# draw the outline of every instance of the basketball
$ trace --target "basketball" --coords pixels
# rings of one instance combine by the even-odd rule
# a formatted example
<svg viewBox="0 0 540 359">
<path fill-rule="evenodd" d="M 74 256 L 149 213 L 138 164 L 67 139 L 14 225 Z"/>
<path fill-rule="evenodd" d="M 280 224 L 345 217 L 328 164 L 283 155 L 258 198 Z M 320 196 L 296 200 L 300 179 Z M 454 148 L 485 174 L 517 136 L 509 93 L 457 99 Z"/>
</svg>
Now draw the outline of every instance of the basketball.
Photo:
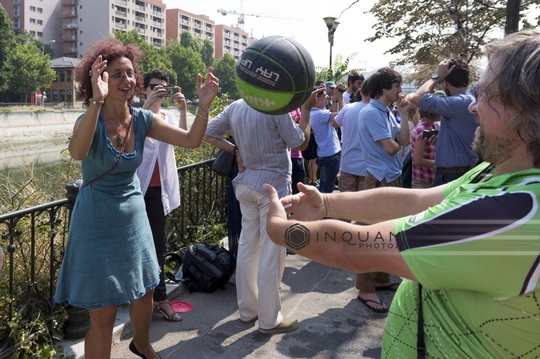
<svg viewBox="0 0 540 359">
<path fill-rule="evenodd" d="M 248 47 L 240 57 L 236 70 L 236 84 L 240 95 L 249 106 L 263 113 L 274 115 L 285 114 L 299 107 L 307 100 L 314 88 L 315 74 L 315 67 L 311 55 L 303 46 L 293 39 L 280 36 L 269 36 L 256 41 Z"/>
</svg>

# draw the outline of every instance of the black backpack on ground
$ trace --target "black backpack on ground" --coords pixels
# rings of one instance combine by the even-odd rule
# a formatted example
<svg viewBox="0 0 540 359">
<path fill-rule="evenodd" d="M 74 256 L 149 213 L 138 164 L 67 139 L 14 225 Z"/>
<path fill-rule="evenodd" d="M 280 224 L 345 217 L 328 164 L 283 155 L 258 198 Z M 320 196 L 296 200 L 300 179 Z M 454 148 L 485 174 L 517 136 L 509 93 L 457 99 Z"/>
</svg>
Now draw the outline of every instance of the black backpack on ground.
<svg viewBox="0 0 540 359">
<path fill-rule="evenodd" d="M 180 254 L 184 279 L 191 281 L 190 286 L 193 291 L 211 293 L 224 286 L 233 274 L 236 268 L 236 260 L 226 248 L 210 243 L 193 244 L 182 250 Z"/>
</svg>

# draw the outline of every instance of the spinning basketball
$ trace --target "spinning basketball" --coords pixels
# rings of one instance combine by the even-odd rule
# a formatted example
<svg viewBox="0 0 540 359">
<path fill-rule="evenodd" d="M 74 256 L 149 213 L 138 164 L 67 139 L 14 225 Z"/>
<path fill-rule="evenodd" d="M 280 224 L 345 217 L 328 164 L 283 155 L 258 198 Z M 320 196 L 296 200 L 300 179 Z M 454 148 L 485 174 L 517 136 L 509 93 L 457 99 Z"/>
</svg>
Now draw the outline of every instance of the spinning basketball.
<svg viewBox="0 0 540 359">
<path fill-rule="evenodd" d="M 308 98 L 313 89 L 315 77 L 315 67 L 310 54 L 304 47 L 293 39 L 280 36 L 270 36 L 258 40 L 248 47 L 241 56 L 236 69 L 236 84 L 242 98 L 253 108 L 264 113 L 275 115 L 287 113 L 301 106 Z"/>
</svg>

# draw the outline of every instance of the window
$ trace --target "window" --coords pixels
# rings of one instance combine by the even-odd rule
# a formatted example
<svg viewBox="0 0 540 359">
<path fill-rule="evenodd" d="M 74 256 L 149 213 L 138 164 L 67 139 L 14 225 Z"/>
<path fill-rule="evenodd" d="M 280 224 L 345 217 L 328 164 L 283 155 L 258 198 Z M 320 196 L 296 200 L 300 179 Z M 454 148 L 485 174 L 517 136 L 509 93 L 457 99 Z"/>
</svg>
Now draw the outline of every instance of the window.
<svg viewBox="0 0 540 359">
<path fill-rule="evenodd" d="M 58 102 L 58 90 L 54 90 L 52 91 L 53 93 L 53 97 L 52 101 L 54 102 Z"/>
<path fill-rule="evenodd" d="M 31 32 L 30 30 L 30 34 L 35 37 L 36 36 L 36 32 L 32 30 Z"/>
<path fill-rule="evenodd" d="M 72 71 L 70 70 L 66 70 L 66 82 L 72 82 Z"/>
<path fill-rule="evenodd" d="M 40 38 L 44 37 L 43 36 L 43 32 L 37 32 L 37 36 Z"/>
<path fill-rule="evenodd" d="M 43 25 L 43 21 L 41 20 L 37 20 L 37 24 L 39 25 Z"/>
<path fill-rule="evenodd" d="M 20 6 L 14 6 L 13 8 L 13 12 L 14 16 L 20 16 Z"/>
<path fill-rule="evenodd" d="M 20 18 L 17 18 L 13 19 L 13 24 L 14 28 L 18 29 L 19 27 L 20 29 Z"/>
<path fill-rule="evenodd" d="M 41 13 L 39 14 L 43 13 L 43 9 L 41 8 L 37 8 L 37 13 Z"/>
<path fill-rule="evenodd" d="M 66 93 L 67 93 L 66 100 L 68 102 L 72 102 L 72 92 L 71 90 L 67 90 Z"/>
<path fill-rule="evenodd" d="M 30 24 L 35 24 L 36 23 L 36 19 L 32 18 L 29 19 Z"/>
<path fill-rule="evenodd" d="M 65 102 L 65 90 L 60 90 L 60 100 L 61 102 Z"/>
<path fill-rule="evenodd" d="M 59 81 L 60 82 L 65 82 L 65 75 L 64 71 L 58 71 Z"/>
<path fill-rule="evenodd" d="M 31 12 L 36 12 L 36 7 L 32 6 L 29 7 L 31 8 L 29 8 Z"/>
</svg>

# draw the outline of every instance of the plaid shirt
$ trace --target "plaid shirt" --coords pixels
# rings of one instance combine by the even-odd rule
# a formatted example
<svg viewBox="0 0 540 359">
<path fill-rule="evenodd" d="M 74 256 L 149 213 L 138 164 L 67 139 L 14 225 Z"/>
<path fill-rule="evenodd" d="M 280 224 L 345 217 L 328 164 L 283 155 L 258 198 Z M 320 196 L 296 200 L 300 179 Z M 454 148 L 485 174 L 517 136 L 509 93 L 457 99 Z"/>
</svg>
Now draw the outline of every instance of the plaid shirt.
<svg viewBox="0 0 540 359">
<path fill-rule="evenodd" d="M 439 129 L 433 124 L 422 118 L 416 126 L 414 127 L 412 137 L 412 152 L 413 158 L 412 171 L 412 175 L 413 179 L 414 179 L 430 183 L 434 183 L 435 175 L 435 168 L 428 168 L 424 167 L 414 164 L 414 150 L 416 141 L 422 139 L 423 131 L 426 130 L 431 131 Z M 436 147 L 426 140 L 424 148 L 424 158 L 427 159 L 434 160 L 435 158 Z"/>
</svg>

